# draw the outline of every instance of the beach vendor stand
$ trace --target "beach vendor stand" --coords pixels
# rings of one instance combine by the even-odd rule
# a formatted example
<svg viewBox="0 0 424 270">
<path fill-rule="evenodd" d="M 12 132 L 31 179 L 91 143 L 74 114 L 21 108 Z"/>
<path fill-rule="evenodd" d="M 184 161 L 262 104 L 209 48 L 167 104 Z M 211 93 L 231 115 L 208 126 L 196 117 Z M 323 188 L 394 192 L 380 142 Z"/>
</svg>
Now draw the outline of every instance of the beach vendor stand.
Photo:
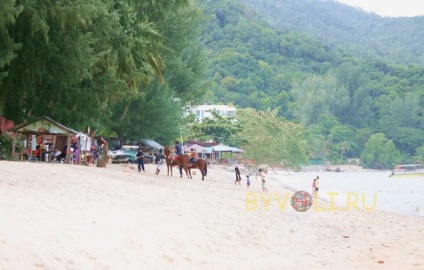
<svg viewBox="0 0 424 270">
<path fill-rule="evenodd" d="M 37 144 L 37 140 L 45 145 L 44 160 L 46 161 L 50 161 L 51 154 L 54 148 L 57 148 L 61 150 L 66 148 L 67 150 L 65 162 L 69 162 L 70 155 L 69 151 L 71 147 L 71 138 L 78 135 L 80 133 L 57 122 L 46 116 L 41 116 L 31 121 L 17 125 L 12 130 L 13 132 L 24 136 L 26 143 L 24 146 L 27 152 L 28 160 L 32 150 L 35 150 L 35 145 Z M 15 156 L 16 136 L 13 136 L 12 147 L 12 156 Z M 23 161 L 25 153 L 20 157 Z"/>
</svg>

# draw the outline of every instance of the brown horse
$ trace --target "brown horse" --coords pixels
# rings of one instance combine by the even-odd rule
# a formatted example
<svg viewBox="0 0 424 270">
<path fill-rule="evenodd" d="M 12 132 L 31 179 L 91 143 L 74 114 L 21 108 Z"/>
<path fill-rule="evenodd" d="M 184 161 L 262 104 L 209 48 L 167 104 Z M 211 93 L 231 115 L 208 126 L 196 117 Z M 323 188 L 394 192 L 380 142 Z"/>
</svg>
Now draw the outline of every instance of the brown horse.
<svg viewBox="0 0 424 270">
<path fill-rule="evenodd" d="M 188 167 L 190 176 L 191 179 L 191 169 L 193 169 L 198 168 L 200 171 L 202 175 L 202 181 L 204 181 L 204 176 L 208 175 L 207 174 L 207 162 L 203 159 L 197 159 L 196 162 L 190 164 L 192 165 Z M 188 162 L 190 162 L 189 159 Z"/>
<path fill-rule="evenodd" d="M 188 169 L 188 162 L 185 156 L 181 155 L 174 159 L 170 150 L 168 146 L 165 146 L 164 152 L 165 152 L 166 161 L 168 172 L 168 176 L 171 175 L 172 177 L 172 167 L 174 166 L 178 166 L 179 168 L 181 178 L 182 176 L 182 169 L 184 168 L 187 178 L 190 176 L 191 179 L 191 175 Z"/>
</svg>

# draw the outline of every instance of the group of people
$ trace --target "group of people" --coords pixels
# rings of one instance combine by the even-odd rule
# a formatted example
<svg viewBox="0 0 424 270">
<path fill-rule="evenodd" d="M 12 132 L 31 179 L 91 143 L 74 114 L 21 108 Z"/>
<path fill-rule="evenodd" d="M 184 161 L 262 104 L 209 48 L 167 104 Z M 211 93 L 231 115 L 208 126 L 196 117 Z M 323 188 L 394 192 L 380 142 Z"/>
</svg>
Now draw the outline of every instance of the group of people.
<svg viewBox="0 0 424 270">
<path fill-rule="evenodd" d="M 94 164 L 96 163 L 99 155 L 99 150 L 96 144 L 92 144 L 89 150 L 83 150 L 81 153 L 78 146 L 78 142 L 76 140 L 72 140 L 70 145 L 70 149 L 69 154 L 70 154 L 70 158 L 69 162 L 73 164 L 84 164 L 82 165 Z M 67 149 L 67 145 L 65 145 L 61 151 L 56 146 L 52 154 L 52 162 L 64 162 L 68 152 Z"/>
<path fill-rule="evenodd" d="M 70 163 L 78 165 L 80 164 L 84 165 L 95 164 L 97 161 L 100 154 L 104 154 L 102 152 L 102 148 L 103 147 L 99 148 L 96 143 L 91 145 L 89 150 L 83 150 L 81 151 L 77 140 L 72 140 L 70 146 L 70 152 L 69 150 L 70 158 Z M 55 161 L 64 161 L 68 151 L 67 150 L 67 145 L 65 145 L 62 152 L 61 151 L 57 151 L 56 153 L 60 153 L 59 155 L 55 156 Z"/>
<path fill-rule="evenodd" d="M 313 180 L 312 187 L 312 195 L 313 197 L 317 197 L 318 196 L 319 186 L 319 176 L 318 176 Z M 263 192 L 268 192 L 268 190 L 266 187 L 265 173 L 264 172 L 262 169 L 259 169 L 259 175 L 261 179 L 262 184 L 262 188 Z M 237 185 L 241 186 L 241 178 L 240 169 L 237 167 L 235 167 L 235 174 L 236 176 L 235 185 Z M 247 188 L 250 188 L 250 184 L 251 184 L 249 177 L 249 175 L 246 175 L 246 182 Z"/>
<path fill-rule="evenodd" d="M 44 139 L 45 138 L 41 137 L 40 138 L 37 142 L 36 148 L 35 151 L 35 157 L 38 159 L 36 160 L 44 161 L 45 155 L 45 148 Z"/>
<path fill-rule="evenodd" d="M 164 156 L 161 149 L 156 156 L 155 160 L 156 166 L 156 170 L 155 174 L 158 175 L 166 159 L 165 154 Z M 138 167 L 138 171 L 145 171 L 144 166 L 144 154 L 141 148 L 139 148 L 139 152 L 137 153 Z M 317 196 L 319 188 L 319 175 L 313 180 L 312 187 L 312 196 Z M 259 169 L 258 172 L 261 179 L 262 187 L 262 192 L 268 192 L 268 189 L 266 187 L 265 173 L 264 173 L 263 169 Z M 175 160 L 179 155 L 183 155 L 182 151 L 182 147 L 178 141 L 175 141 Z M 241 175 L 239 167 L 235 167 L 235 173 L 236 177 L 235 184 L 241 186 Z M 198 155 L 195 149 L 191 148 L 190 156 L 190 162 L 193 163 L 198 159 Z M 246 175 L 246 184 L 247 188 L 250 188 L 251 182 L 249 176 L 250 175 Z"/>
<path fill-rule="evenodd" d="M 190 163 L 195 163 L 199 157 L 197 151 L 195 149 L 191 148 L 190 150 L 189 159 Z M 178 141 L 175 141 L 175 146 L 174 144 L 175 151 L 175 155 L 174 159 L 177 160 L 178 156 L 183 155 L 182 148 L 182 147 Z M 190 164 L 189 165 L 190 167 Z"/>
<path fill-rule="evenodd" d="M 262 187 L 262 191 L 264 192 L 268 192 L 268 190 L 266 187 L 265 173 L 264 172 L 262 169 L 259 169 L 259 175 L 261 179 Z M 235 167 L 235 172 L 236 176 L 235 185 L 237 185 L 241 186 L 241 178 L 240 169 L 237 167 Z M 247 188 L 250 188 L 251 182 L 249 176 L 250 175 L 246 175 L 246 184 Z"/>
<path fill-rule="evenodd" d="M 55 147 L 54 146 L 54 150 L 50 152 L 48 151 L 47 151 L 43 136 L 42 138 L 41 136 L 37 142 L 36 148 L 34 156 L 38 159 L 36 160 L 45 161 L 46 159 L 46 154 L 50 154 L 52 159 L 50 160 L 53 161 L 60 160 L 63 156 L 63 159 L 66 155 L 66 151 L 65 151 L 63 152 L 57 149 L 59 148 Z M 66 146 L 65 145 L 65 150 L 66 150 Z"/>
<path fill-rule="evenodd" d="M 159 174 L 162 167 L 165 162 L 166 157 L 165 156 L 163 153 L 162 149 L 161 148 L 155 158 L 156 167 L 156 171 L 155 174 L 157 175 Z M 145 155 L 142 149 L 143 148 L 139 148 L 137 154 L 136 153 L 137 161 L 138 172 L 142 172 L 141 171 L 145 172 L 144 161 Z"/>
<path fill-rule="evenodd" d="M 156 170 L 155 174 L 157 175 L 159 174 L 162 167 L 165 162 L 167 157 L 164 155 L 162 150 L 161 148 L 155 156 Z M 139 172 L 143 171 L 144 172 L 145 172 L 144 163 L 145 154 L 141 148 L 139 148 L 136 157 L 137 157 L 138 171 Z M 174 160 L 177 160 L 178 156 L 184 155 L 183 154 L 182 147 L 178 141 L 175 141 L 174 150 L 175 148 L 174 155 Z M 191 148 L 191 153 L 190 151 L 189 159 L 190 163 L 195 163 L 198 159 L 198 155 L 195 149 Z"/>
</svg>

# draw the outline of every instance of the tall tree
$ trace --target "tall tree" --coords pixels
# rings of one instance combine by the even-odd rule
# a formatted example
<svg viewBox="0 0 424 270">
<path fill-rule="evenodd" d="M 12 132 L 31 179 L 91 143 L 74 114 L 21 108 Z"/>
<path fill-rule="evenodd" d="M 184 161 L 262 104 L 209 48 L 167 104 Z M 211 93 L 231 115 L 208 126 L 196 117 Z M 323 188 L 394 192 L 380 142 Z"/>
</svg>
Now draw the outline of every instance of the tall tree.
<svg viewBox="0 0 424 270">
<path fill-rule="evenodd" d="M 314 76 L 304 81 L 303 83 L 296 86 L 292 90 L 296 99 L 296 107 L 295 116 L 303 123 L 307 125 L 317 123 L 318 117 L 322 114 L 329 113 L 340 119 L 346 118 L 345 113 L 349 107 L 350 99 L 346 89 L 338 84 L 336 78 L 333 73 L 329 73 L 322 77 Z"/>
<path fill-rule="evenodd" d="M 134 52 L 131 52 L 132 58 L 137 59 L 141 62 L 151 62 L 157 77 L 149 77 L 136 86 L 136 91 L 134 95 L 129 95 L 121 102 L 113 106 L 113 113 L 109 122 L 111 127 L 118 135 L 128 138 L 134 138 L 142 136 L 164 141 L 174 139 L 179 132 L 182 114 L 182 107 L 186 102 L 199 100 L 205 94 L 205 58 L 202 45 L 198 40 L 198 34 L 200 30 L 202 15 L 199 10 L 187 1 L 145 1 L 139 2 L 131 2 L 128 9 L 134 11 L 131 16 L 124 16 L 125 25 L 133 29 L 134 36 L 142 46 L 134 47 Z M 150 113 L 163 108 L 163 113 Z M 140 23 L 145 26 L 137 31 Z M 150 29 L 147 33 L 142 31 Z M 151 41 L 146 43 L 146 38 Z M 164 93 L 156 93 L 157 90 Z"/>
<path fill-rule="evenodd" d="M 16 19 L 24 7 L 16 5 L 16 0 L 5 0 L 0 2 L 0 85 L 3 79 L 8 75 L 7 68 L 16 56 L 16 51 L 22 46 L 15 41 L 11 32 L 16 22 Z M 0 115 L 3 110 L 2 104 L 0 104 Z"/>
<path fill-rule="evenodd" d="M 146 138 L 153 139 L 164 145 L 168 145 L 171 140 L 179 137 L 179 124 L 181 121 L 181 106 L 178 101 L 174 100 L 175 93 L 165 83 L 161 83 L 156 81 L 146 87 L 144 95 L 140 95 L 136 98 L 131 100 L 128 106 L 129 110 L 127 116 L 118 123 L 108 122 L 108 126 L 118 134 L 120 138 L 124 138 L 128 141 L 137 141 L 142 138 Z"/>
<path fill-rule="evenodd" d="M 16 57 L 7 68 L 8 74 L 0 86 L 0 97 L 5 102 L 4 112 L 7 117 L 19 122 L 35 116 L 48 115 L 65 124 L 77 128 L 81 128 L 91 123 L 93 119 L 97 119 L 107 111 L 107 102 L 113 99 L 114 93 L 123 91 L 124 84 L 114 80 L 111 64 L 104 60 L 110 56 L 110 46 L 103 46 L 109 39 L 108 34 L 116 35 L 120 30 L 117 14 L 109 12 L 107 7 L 103 2 L 94 0 L 65 2 L 50 0 L 38 0 L 31 2 L 19 2 L 22 9 L 14 24 L 9 26 L 9 32 L 13 33 L 12 38 L 22 46 L 16 53 Z M 103 87 L 95 87 L 101 83 Z"/>
<path fill-rule="evenodd" d="M 390 169 L 401 160 L 401 153 L 397 150 L 393 141 L 387 139 L 384 134 L 380 133 L 376 133 L 371 136 L 365 145 L 363 152 L 361 153 L 361 157 L 365 165 L 371 168 L 380 169 Z"/>
<path fill-rule="evenodd" d="M 192 137 L 198 140 L 203 141 L 210 141 L 222 143 L 227 144 L 234 146 L 239 146 L 245 142 L 239 135 L 242 131 L 243 127 L 235 118 L 231 118 L 223 117 L 212 111 L 213 118 L 205 118 L 202 123 L 194 122 L 190 127 Z"/>
<path fill-rule="evenodd" d="M 239 137 L 247 141 L 241 147 L 246 151 L 245 156 L 253 158 L 258 162 L 261 163 L 275 164 L 280 163 L 290 168 L 299 168 L 302 164 L 306 164 L 307 160 L 306 143 L 303 127 L 288 122 L 277 116 L 277 111 L 262 112 L 251 109 L 239 109 L 236 116 L 243 128 L 242 132 L 239 133 Z"/>
</svg>

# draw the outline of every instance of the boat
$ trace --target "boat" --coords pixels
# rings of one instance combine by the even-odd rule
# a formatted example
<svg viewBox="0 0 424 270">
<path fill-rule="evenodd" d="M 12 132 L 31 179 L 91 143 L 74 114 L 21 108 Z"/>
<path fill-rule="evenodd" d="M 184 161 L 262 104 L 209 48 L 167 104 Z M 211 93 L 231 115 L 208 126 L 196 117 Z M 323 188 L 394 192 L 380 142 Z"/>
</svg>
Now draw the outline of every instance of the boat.
<svg viewBox="0 0 424 270">
<path fill-rule="evenodd" d="M 409 164 L 407 165 L 397 165 L 395 166 L 393 172 L 388 176 L 391 177 L 424 177 L 424 169 L 421 164 Z"/>
</svg>

